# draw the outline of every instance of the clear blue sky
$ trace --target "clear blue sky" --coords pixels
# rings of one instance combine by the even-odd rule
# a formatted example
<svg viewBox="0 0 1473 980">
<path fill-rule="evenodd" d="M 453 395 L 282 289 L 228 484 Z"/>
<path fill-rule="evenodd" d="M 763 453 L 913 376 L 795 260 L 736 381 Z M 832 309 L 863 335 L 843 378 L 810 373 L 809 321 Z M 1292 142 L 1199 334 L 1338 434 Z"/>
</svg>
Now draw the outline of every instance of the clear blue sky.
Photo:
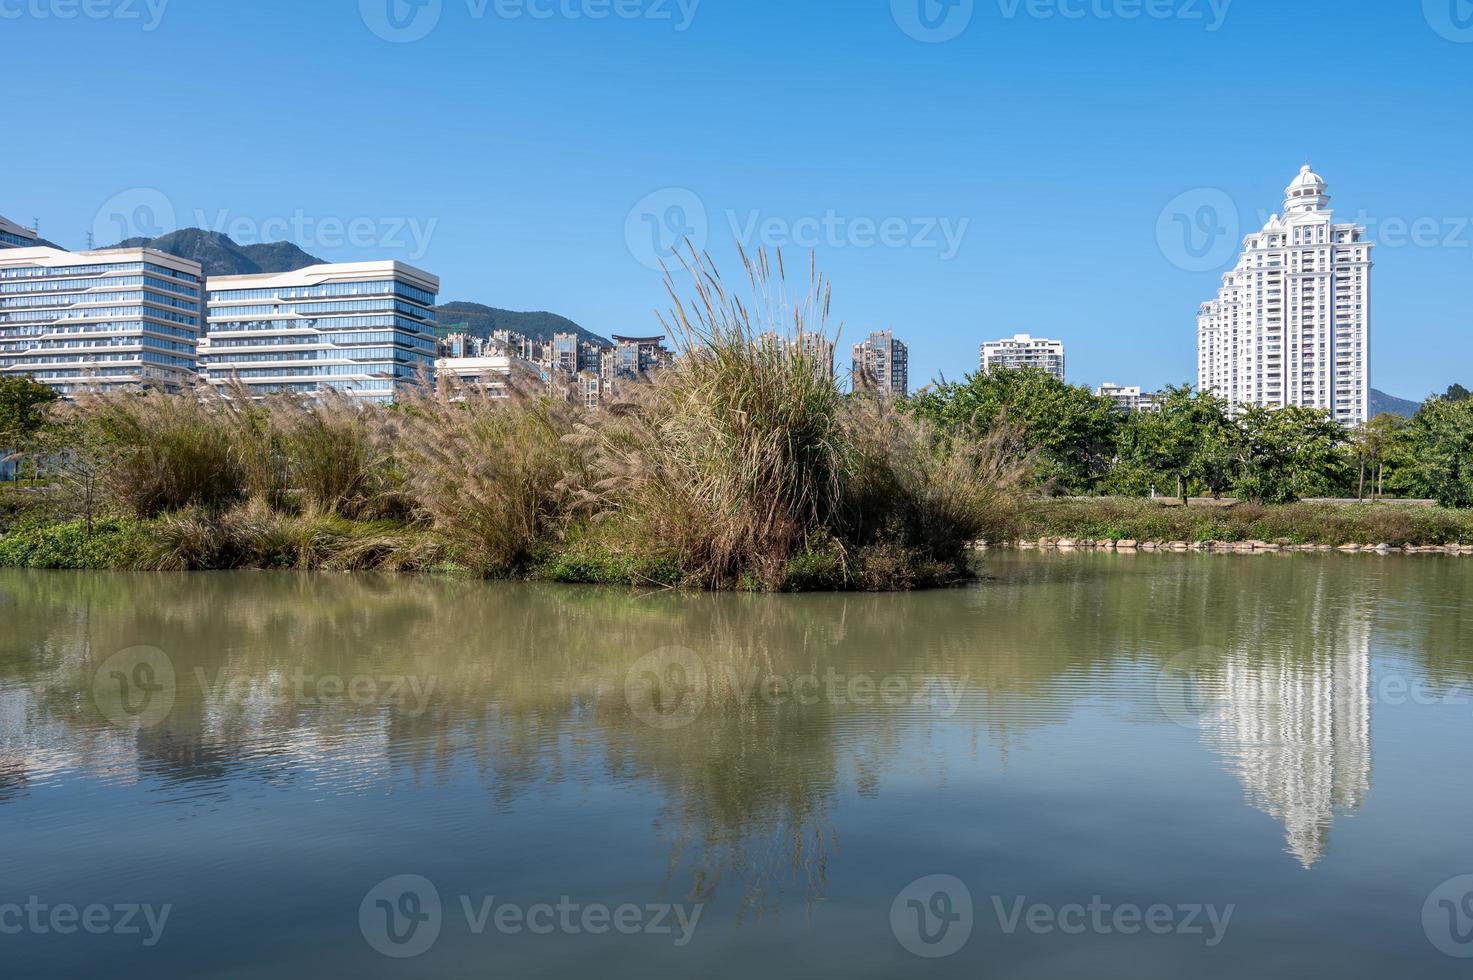
<svg viewBox="0 0 1473 980">
<path fill-rule="evenodd" d="M 704 0 L 618 0 L 435 0 L 387 19 L 389 0 L 169 0 L 108 0 L 65 20 L 84 0 L 0 0 L 7 97 L 0 211 L 70 248 L 85 247 L 87 233 L 174 212 L 175 226 L 237 222 L 243 237 L 289 237 L 329 260 L 398 257 L 441 275 L 444 298 L 563 313 L 598 332 L 645 331 L 664 300 L 659 275 L 646 268 L 656 232 L 704 226 L 717 259 L 730 269 L 733 239 L 804 240 L 815 231 L 846 338 L 887 326 L 911 343 L 913 385 L 974 370 L 980 341 L 1026 331 L 1067 341 L 1070 381 L 1163 384 L 1195 379 L 1195 312 L 1232 256 L 1198 233 L 1190 252 L 1167 204 L 1221 232 L 1255 228 L 1307 156 L 1328 181 L 1338 213 L 1375 222 L 1373 385 L 1410 398 L 1473 379 L 1473 125 L 1473 6 L 1466 0 L 1231 0 L 1131 0 L 962 0 L 951 10 L 932 0 Z"/>
</svg>

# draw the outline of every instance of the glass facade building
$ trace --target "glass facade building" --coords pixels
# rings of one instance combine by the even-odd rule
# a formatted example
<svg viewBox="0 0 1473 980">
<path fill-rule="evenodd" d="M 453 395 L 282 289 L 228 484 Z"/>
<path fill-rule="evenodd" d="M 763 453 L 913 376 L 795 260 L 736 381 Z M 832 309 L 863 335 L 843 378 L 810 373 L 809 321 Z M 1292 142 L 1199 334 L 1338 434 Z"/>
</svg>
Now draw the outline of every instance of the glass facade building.
<svg viewBox="0 0 1473 980">
<path fill-rule="evenodd" d="M 112 390 L 140 385 L 175 391 L 194 378 L 201 313 L 202 270 L 198 263 L 149 249 L 137 248 L 73 253 L 45 246 L 0 250 L 0 376 L 29 375 L 69 396 L 84 390 Z"/>
<path fill-rule="evenodd" d="M 36 234 L 33 230 L 25 228 L 0 216 L 0 249 L 7 248 L 35 247 L 36 243 Z"/>
<path fill-rule="evenodd" d="M 439 278 L 399 262 L 317 265 L 289 273 L 210 278 L 208 286 L 207 333 L 201 349 L 202 370 L 208 382 L 221 387 L 236 379 L 255 396 L 284 392 L 311 395 L 330 388 L 356 398 L 383 403 L 391 402 L 405 386 L 433 377 L 437 350 L 435 310 Z"/>
</svg>

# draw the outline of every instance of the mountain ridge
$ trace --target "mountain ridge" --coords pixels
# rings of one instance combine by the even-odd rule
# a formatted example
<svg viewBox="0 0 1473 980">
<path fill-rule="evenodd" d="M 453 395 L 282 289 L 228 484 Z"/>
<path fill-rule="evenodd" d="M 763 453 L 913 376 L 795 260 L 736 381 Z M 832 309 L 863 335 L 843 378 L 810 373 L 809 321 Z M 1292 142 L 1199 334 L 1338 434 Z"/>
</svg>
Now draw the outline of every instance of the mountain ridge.
<svg viewBox="0 0 1473 980">
<path fill-rule="evenodd" d="M 1372 418 L 1382 414 L 1390 414 L 1410 418 L 1421 407 L 1420 403 L 1390 395 L 1373 387 L 1370 392 L 1370 414 Z"/>
<path fill-rule="evenodd" d="M 206 277 L 263 274 L 295 271 L 312 265 L 323 264 L 325 260 L 313 256 L 291 243 L 283 241 L 263 244 L 239 245 L 226 234 L 188 227 L 153 239 L 131 238 L 110 247 L 146 247 L 201 263 Z"/>
<path fill-rule="evenodd" d="M 201 263 L 206 277 L 267 274 L 289 272 L 327 262 L 286 241 L 241 246 L 224 233 L 189 227 L 155 238 L 131 238 L 110 247 L 146 247 Z M 611 341 L 560 315 L 546 311 L 524 312 L 508 310 L 470 301 L 452 301 L 435 307 L 441 327 L 465 325 L 466 332 L 485 339 L 495 329 L 510 330 L 534 339 L 551 340 L 555 333 L 574 332 L 582 339 L 605 347 L 612 346 Z"/>
</svg>

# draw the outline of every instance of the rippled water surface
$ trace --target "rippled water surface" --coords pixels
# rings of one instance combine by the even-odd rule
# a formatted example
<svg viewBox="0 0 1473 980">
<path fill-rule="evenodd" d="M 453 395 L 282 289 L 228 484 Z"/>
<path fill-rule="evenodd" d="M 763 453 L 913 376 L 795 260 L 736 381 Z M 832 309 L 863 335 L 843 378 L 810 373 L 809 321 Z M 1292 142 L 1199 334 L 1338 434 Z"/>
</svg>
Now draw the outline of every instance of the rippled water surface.
<svg viewBox="0 0 1473 980">
<path fill-rule="evenodd" d="M 1468 977 L 1472 962 L 1473 870 L 1473 559 L 1313 555 L 1247 557 L 996 554 L 983 562 L 987 578 L 970 589 L 902 596 L 690 596 L 401 578 L 273 574 L 157 575 L 0 572 L 0 958 L 7 976 L 294 977 L 774 976 L 1031 978 Z"/>
</svg>

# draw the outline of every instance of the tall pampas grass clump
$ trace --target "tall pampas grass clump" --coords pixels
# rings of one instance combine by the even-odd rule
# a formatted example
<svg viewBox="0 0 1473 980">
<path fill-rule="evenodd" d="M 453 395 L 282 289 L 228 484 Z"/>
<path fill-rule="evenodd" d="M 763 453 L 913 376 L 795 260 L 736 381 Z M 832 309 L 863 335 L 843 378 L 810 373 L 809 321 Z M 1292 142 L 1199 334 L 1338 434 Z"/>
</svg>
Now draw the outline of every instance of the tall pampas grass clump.
<svg viewBox="0 0 1473 980">
<path fill-rule="evenodd" d="M 400 404 L 400 449 L 404 465 L 405 493 L 416 510 L 446 542 L 460 564 L 486 576 L 524 572 L 538 549 L 558 544 L 574 509 L 570 479 L 581 483 L 579 453 L 565 438 L 573 431 L 576 407 L 563 400 L 551 397 L 531 379 L 516 379 L 509 398 L 495 398 L 483 389 L 447 383 L 432 391 L 427 388 Z"/>
<path fill-rule="evenodd" d="M 730 293 L 710 257 L 693 253 L 684 263 L 693 288 L 686 297 L 667 274 L 672 307 L 661 323 L 681 348 L 681 357 L 611 412 L 592 417 L 576 437 L 590 452 L 589 468 L 600 480 L 582 489 L 598 541 L 618 551 L 654 556 L 681 569 L 686 583 L 714 589 L 901 588 L 939 584 L 966 576 L 966 545 L 999 525 L 1013 505 L 1028 464 L 1007 454 L 1000 440 L 970 446 L 945 440 L 925 421 L 902 411 L 892 397 L 845 392 L 831 364 L 838 331 L 829 331 L 830 286 L 810 262 L 804 283 L 792 290 L 781 253 L 740 253 L 750 299 Z"/>
<path fill-rule="evenodd" d="M 710 258 L 693 254 L 686 265 L 695 289 L 686 299 L 667 275 L 672 307 L 661 323 L 680 348 L 681 357 L 613 410 L 591 418 L 582 436 L 592 455 L 591 470 L 601 478 L 583 489 L 588 508 L 606 526 L 603 538 L 621 549 L 660 553 L 676 563 L 690 584 L 724 589 L 746 582 L 766 589 L 782 586 L 785 564 L 824 535 L 842 500 L 844 455 L 842 413 L 845 398 L 829 367 L 809 344 L 822 340 L 830 302 L 828 285 L 814 271 L 796 301 L 789 300 L 782 258 L 761 253 L 741 256 L 753 297 L 749 303 L 729 293 Z"/>
</svg>

